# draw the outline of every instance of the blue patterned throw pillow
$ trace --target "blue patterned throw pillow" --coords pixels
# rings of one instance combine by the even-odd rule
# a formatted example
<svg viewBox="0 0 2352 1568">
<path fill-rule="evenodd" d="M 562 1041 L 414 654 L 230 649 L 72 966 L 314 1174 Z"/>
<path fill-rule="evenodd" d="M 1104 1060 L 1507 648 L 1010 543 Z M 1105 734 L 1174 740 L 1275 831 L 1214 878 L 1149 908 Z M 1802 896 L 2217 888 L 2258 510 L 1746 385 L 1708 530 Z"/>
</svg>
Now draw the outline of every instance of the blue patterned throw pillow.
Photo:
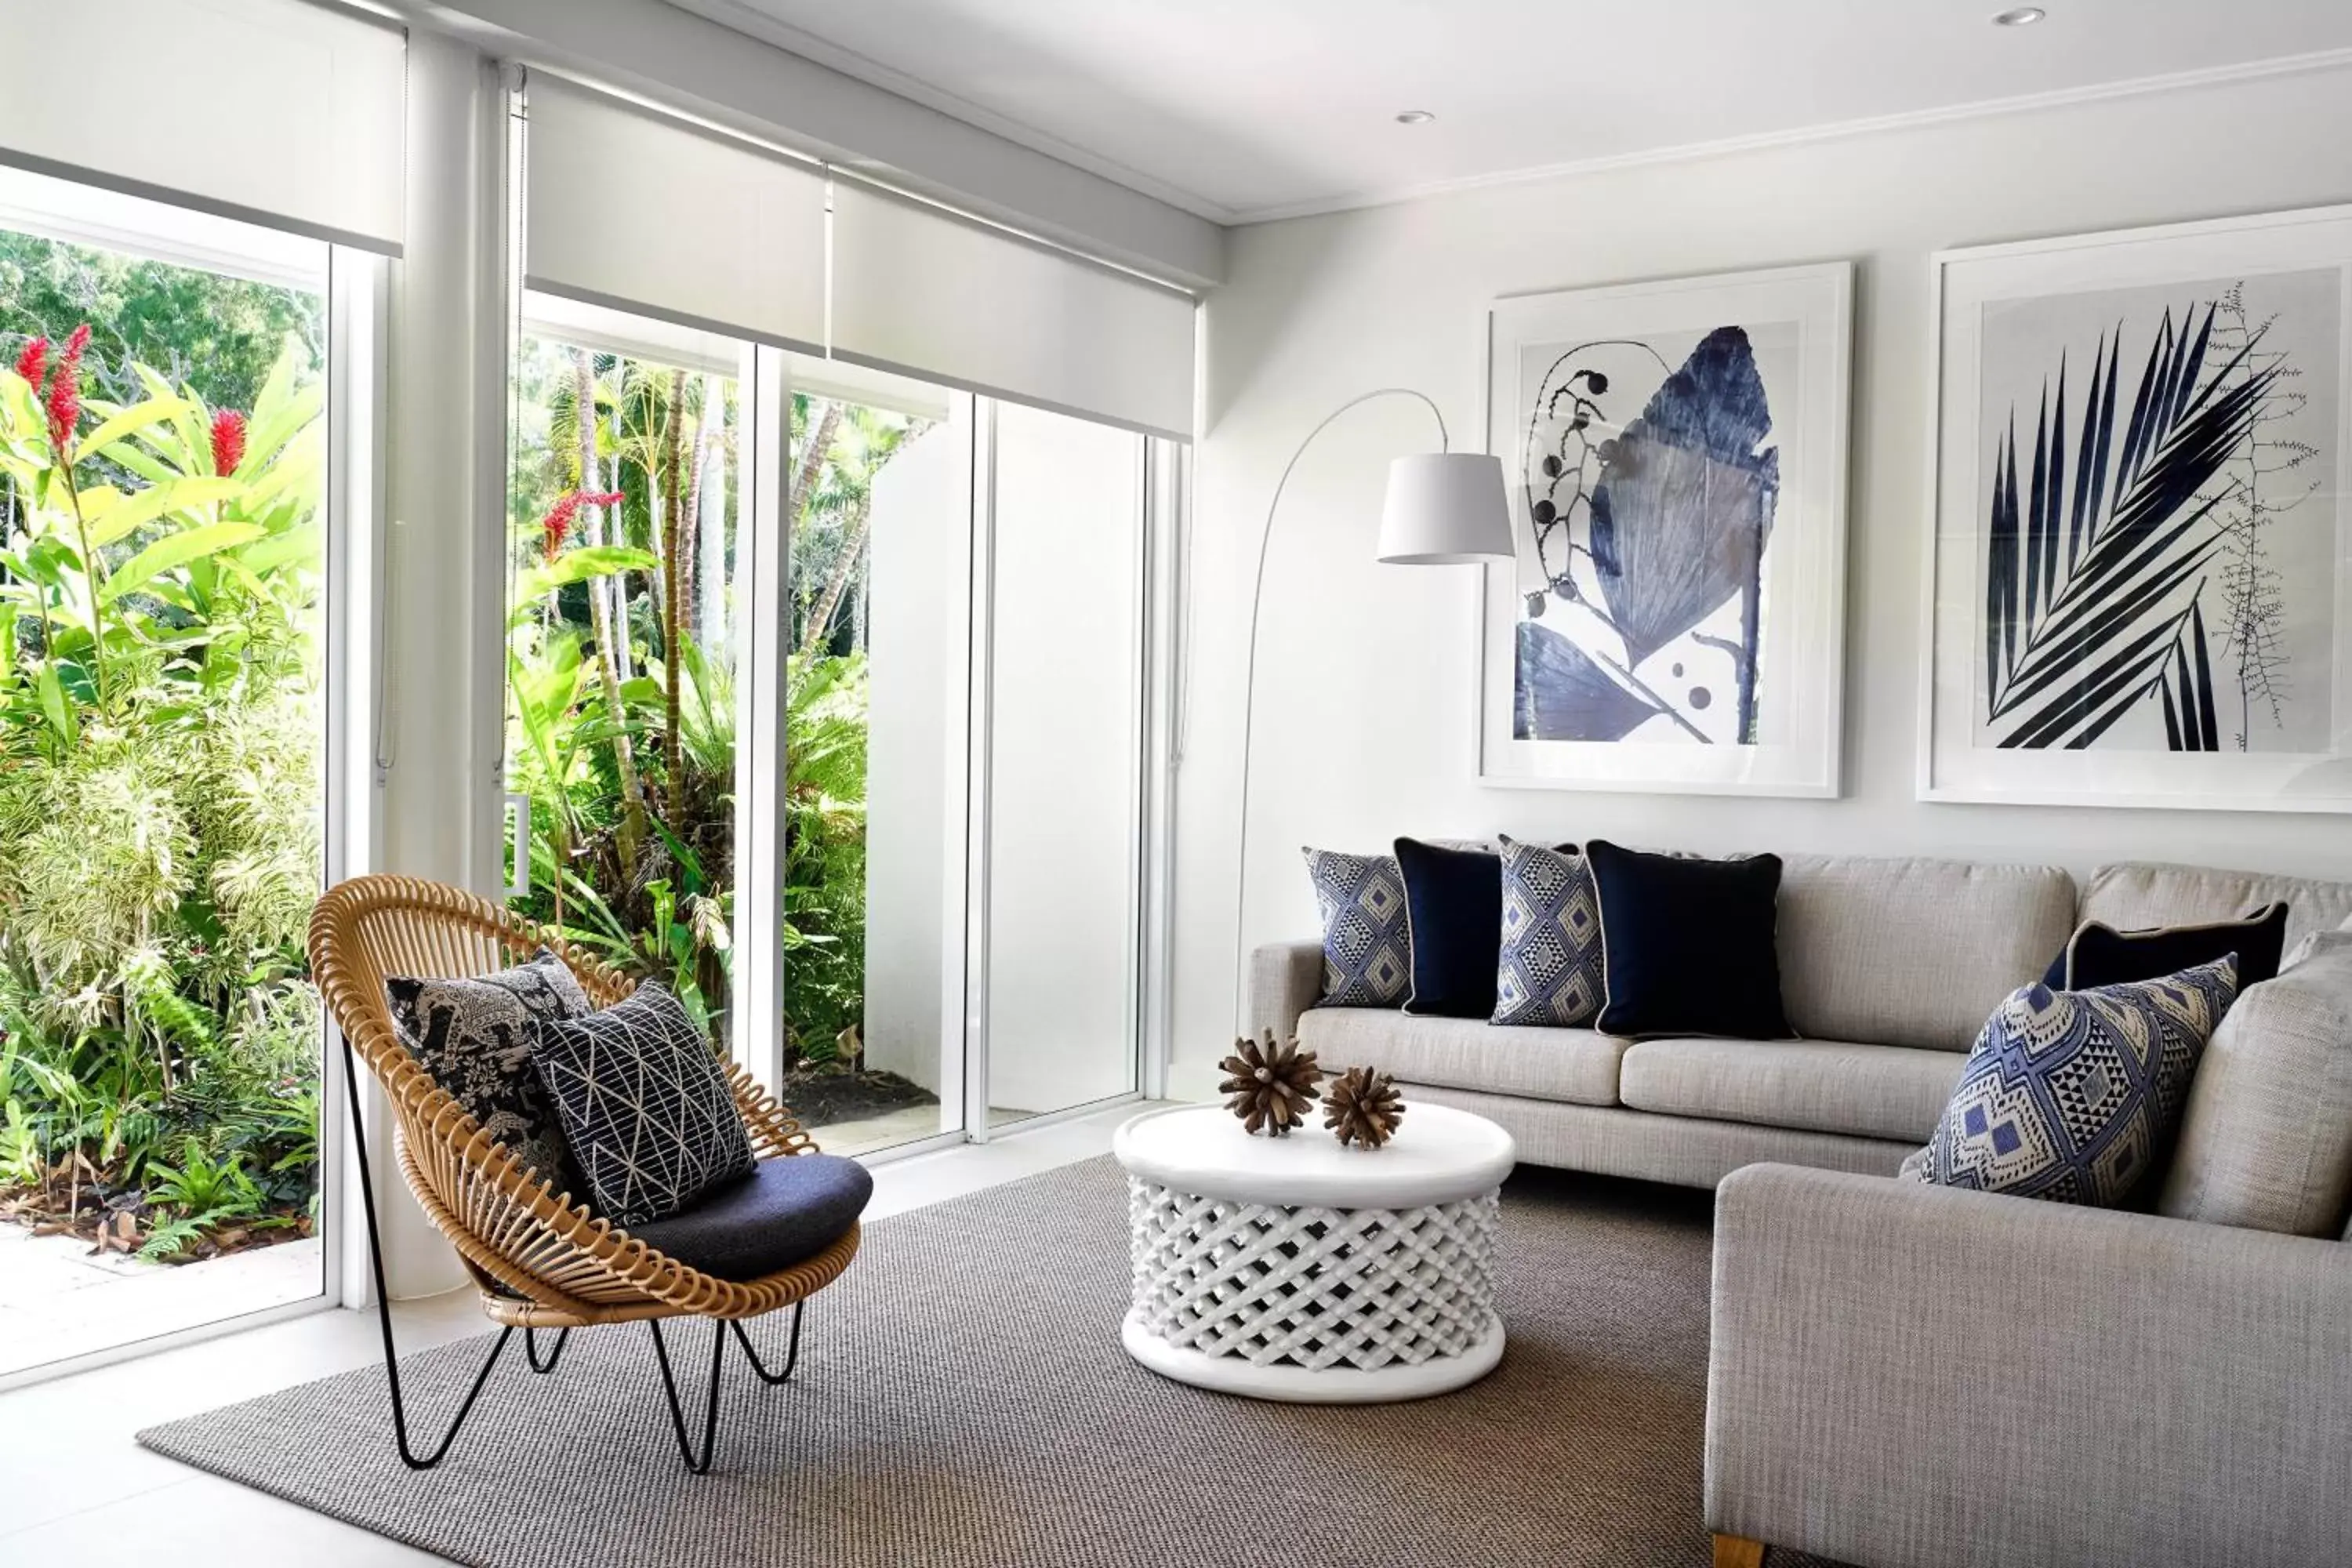
<svg viewBox="0 0 2352 1568">
<path fill-rule="evenodd" d="M 1506 839 L 1502 851 L 1502 922 L 1494 1025 L 1577 1026 L 1590 1024 L 1601 1008 L 1604 992 L 1601 929 L 1597 896 L 1583 856 Z"/>
<path fill-rule="evenodd" d="M 1906 1173 L 1927 1183 L 2106 1207 L 2122 1205 L 2158 1161 L 2173 1132 L 2199 1058 L 2238 991 L 2234 956 L 2156 980 L 2067 992 L 2034 984 L 2013 993 L 1987 1021 L 1929 1144 L 1905 1164 Z"/>
<path fill-rule="evenodd" d="M 1351 855 L 1309 848 L 1303 849 L 1318 907 L 1323 930 L 1324 977 L 1322 1006 L 1395 1008 L 1402 1006 L 1411 987 L 1411 957 L 1405 891 L 1398 866 L 1393 857 Z"/>
</svg>

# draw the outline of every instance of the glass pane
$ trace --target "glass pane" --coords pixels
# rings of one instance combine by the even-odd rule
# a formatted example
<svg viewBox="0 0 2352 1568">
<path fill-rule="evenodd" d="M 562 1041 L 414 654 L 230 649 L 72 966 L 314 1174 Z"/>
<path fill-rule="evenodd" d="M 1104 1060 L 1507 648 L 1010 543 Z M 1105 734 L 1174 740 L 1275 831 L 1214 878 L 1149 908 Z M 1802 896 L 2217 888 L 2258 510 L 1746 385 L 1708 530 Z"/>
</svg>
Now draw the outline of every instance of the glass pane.
<svg viewBox="0 0 2352 1568">
<path fill-rule="evenodd" d="M 611 338 L 547 329 L 527 303 L 515 374 L 514 468 L 509 489 L 509 788 L 529 799 L 529 889 L 509 902 L 626 971 L 670 986 L 720 1042 L 728 1038 L 735 867 L 736 652 L 741 601 L 736 547 L 741 489 L 736 479 L 740 425 L 738 379 L 713 358 L 699 365 L 610 347 Z M 662 329 L 623 321 L 634 340 Z"/>
<path fill-rule="evenodd" d="M 795 482 L 791 560 L 792 637 L 786 732 L 785 1076 L 781 1094 L 831 1152 L 857 1153 L 960 1128 L 961 1006 L 943 978 L 961 975 L 961 921 L 948 906 L 946 889 L 962 887 L 964 654 L 960 628 L 969 595 L 970 400 L 902 385 L 894 406 L 842 390 L 794 397 Z M 838 367 L 810 367 L 838 381 Z"/>
<path fill-rule="evenodd" d="M 1136 1089 L 1141 703 L 1142 437 L 1070 417 L 1003 404 L 996 410 L 989 773 L 988 1100 L 992 1125 L 1128 1092 Z"/>
<path fill-rule="evenodd" d="M 0 227 L 0 1373 L 317 1295 L 322 1288 L 318 1166 L 321 1021 L 303 952 L 304 921 L 323 880 L 326 247 L 257 236 L 254 271 L 237 276 L 157 257 L 238 255 L 252 230 L 120 198 L 92 196 L 115 235 L 156 236 L 155 250 L 138 255 Z M 56 183 L 0 175 L 9 210 Z M 204 231 L 179 246 L 172 227 Z"/>
</svg>

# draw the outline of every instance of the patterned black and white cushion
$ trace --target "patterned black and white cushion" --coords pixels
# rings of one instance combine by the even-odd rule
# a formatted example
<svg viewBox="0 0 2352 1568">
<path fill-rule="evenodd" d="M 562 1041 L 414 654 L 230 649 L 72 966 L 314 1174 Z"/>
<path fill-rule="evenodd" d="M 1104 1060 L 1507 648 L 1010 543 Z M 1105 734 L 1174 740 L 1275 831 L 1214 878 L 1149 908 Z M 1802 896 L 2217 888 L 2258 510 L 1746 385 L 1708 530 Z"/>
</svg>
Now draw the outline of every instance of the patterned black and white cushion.
<svg viewBox="0 0 2352 1568">
<path fill-rule="evenodd" d="M 561 1124 L 531 1060 L 532 1036 L 541 1021 L 582 1016 L 591 1012 L 591 1003 L 570 969 L 551 952 L 543 950 L 525 964 L 487 975 L 463 979 L 389 978 L 385 985 L 392 1016 L 404 1044 L 431 1075 L 484 1129 L 527 1165 L 562 1191 L 577 1184 Z"/>
<path fill-rule="evenodd" d="M 1399 1009 L 1404 1005 L 1412 984 L 1411 952 L 1405 889 L 1396 860 L 1391 856 L 1358 856 L 1307 847 L 1302 850 L 1314 889 L 1323 926 L 1324 983 L 1320 1006 Z"/>
<path fill-rule="evenodd" d="M 1598 903 L 1590 870 L 1581 855 L 1507 839 L 1502 849 L 1502 922 L 1494 1025 L 1573 1026 L 1588 1025 L 1597 1016 L 1603 1001 L 1602 944 Z"/>
<path fill-rule="evenodd" d="M 573 1019 L 547 1021 L 540 1026 L 531 1057 L 561 1117 L 572 1157 L 586 1178 L 597 1212 L 624 1228 L 677 1214 L 716 1187 L 751 1174 L 757 1162 L 709 1038 L 670 991 L 649 984 L 613 1007 Z"/>
</svg>

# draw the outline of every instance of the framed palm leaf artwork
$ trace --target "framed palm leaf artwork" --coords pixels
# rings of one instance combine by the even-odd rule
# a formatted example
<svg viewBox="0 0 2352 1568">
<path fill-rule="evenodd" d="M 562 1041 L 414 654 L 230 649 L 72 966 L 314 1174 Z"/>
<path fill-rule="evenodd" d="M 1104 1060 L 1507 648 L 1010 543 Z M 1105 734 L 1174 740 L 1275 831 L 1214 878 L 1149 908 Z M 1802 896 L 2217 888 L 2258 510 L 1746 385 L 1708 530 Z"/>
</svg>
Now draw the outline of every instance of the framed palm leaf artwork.
<svg viewBox="0 0 2352 1568">
<path fill-rule="evenodd" d="M 1838 795 L 1852 266 L 1843 262 L 1502 299 L 1486 314 L 1488 449 L 1504 460 L 1517 559 L 1490 567 L 1484 582 L 1478 773 L 1494 785 L 1827 796 Z"/>
<path fill-rule="evenodd" d="M 2352 207 L 1958 250 L 1937 256 L 1938 398 L 1920 785 L 1926 799 L 2308 811 L 2352 811 L 2352 512 L 2346 504 L 2347 320 L 2352 320 Z"/>
</svg>

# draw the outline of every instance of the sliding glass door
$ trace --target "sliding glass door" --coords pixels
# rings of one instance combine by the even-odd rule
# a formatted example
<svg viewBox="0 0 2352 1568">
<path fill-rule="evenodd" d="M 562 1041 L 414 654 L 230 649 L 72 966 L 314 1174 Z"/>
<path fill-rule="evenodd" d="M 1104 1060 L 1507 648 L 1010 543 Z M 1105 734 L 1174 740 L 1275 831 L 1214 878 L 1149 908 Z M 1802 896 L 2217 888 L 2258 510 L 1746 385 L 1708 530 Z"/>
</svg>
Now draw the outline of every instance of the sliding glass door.
<svg viewBox="0 0 2352 1568">
<path fill-rule="evenodd" d="M 536 294 L 525 296 L 514 375 L 509 519 L 508 773 L 517 850 L 509 850 L 509 902 L 534 920 L 558 926 L 605 961 L 669 986 L 719 1039 L 730 1037 L 734 1002 L 739 655 L 746 615 L 740 521 L 744 344 Z"/>
<path fill-rule="evenodd" d="M 985 762 L 985 1113 L 992 1127 L 1133 1092 L 1138 1089 L 1144 716 L 1145 438 L 1106 426 L 1006 403 L 992 405 L 984 610 L 987 630 Z"/>
<path fill-rule="evenodd" d="M 961 605 L 969 553 L 971 399 L 919 382 L 796 356 L 791 362 L 793 426 L 786 714 L 782 741 L 784 927 L 781 1094 L 830 1152 L 864 1154 L 961 1130 L 961 1057 L 950 1047 L 960 1025 L 961 922 L 942 891 L 946 868 L 960 865 L 964 652 Z"/>
<path fill-rule="evenodd" d="M 373 311 L 331 310 L 335 289 L 371 295 L 376 265 L 312 240 L 0 169 L 0 1376 L 320 1299 L 325 1289 L 321 1149 L 332 1133 L 332 1090 L 320 1081 L 321 1008 L 308 978 L 302 931 L 341 834 L 330 826 L 334 574 L 348 569 L 330 489 L 331 422 L 351 428 L 351 408 L 331 409 L 331 353 L 347 351 Z"/>
<path fill-rule="evenodd" d="M 874 1153 L 1128 1095 L 1139 1089 L 1147 531 L 1146 438 L 1107 426 L 536 293 L 524 294 L 515 362 L 507 638 L 510 901 L 629 972 L 670 985 L 831 1151 Z"/>
</svg>

